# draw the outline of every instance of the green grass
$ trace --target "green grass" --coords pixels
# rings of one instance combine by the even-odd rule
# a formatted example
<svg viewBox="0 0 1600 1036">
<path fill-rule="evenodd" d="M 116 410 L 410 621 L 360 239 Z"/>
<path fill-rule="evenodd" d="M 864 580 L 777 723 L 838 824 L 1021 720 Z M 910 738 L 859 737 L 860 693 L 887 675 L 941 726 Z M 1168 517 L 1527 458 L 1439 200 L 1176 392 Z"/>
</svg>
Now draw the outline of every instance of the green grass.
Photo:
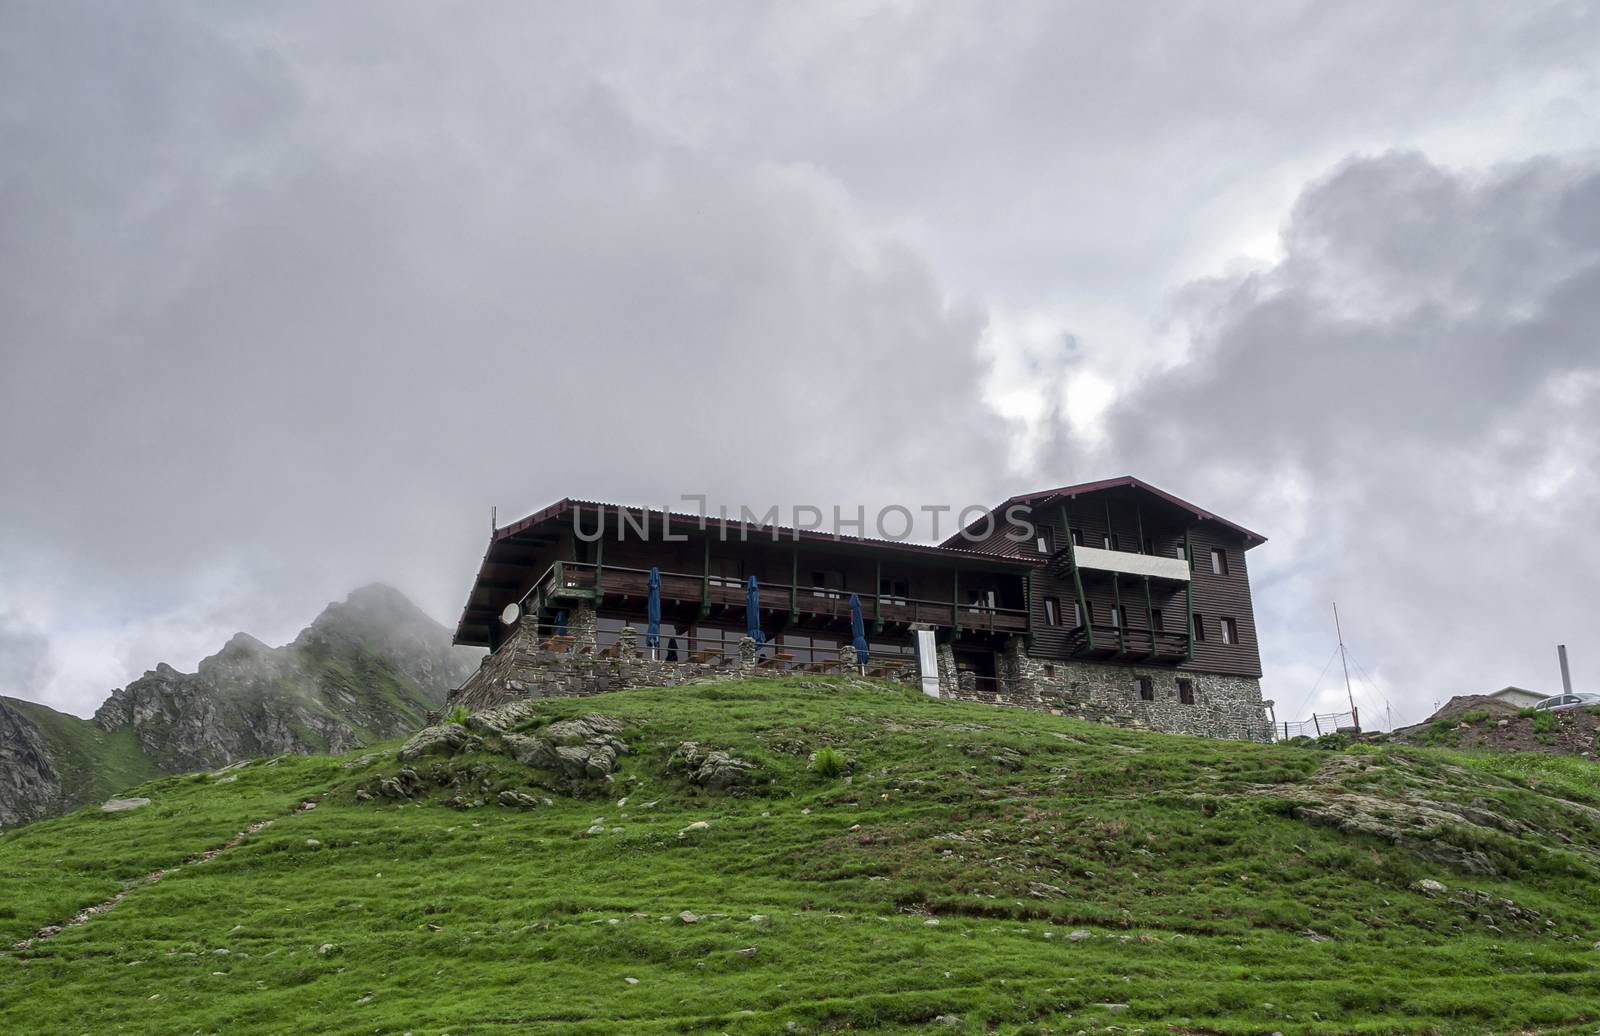
<svg viewBox="0 0 1600 1036">
<path fill-rule="evenodd" d="M 264 761 L 218 775 L 165 778 L 141 789 L 155 804 L 125 815 L 85 811 L 0 836 L 0 946 L 130 887 L 116 908 L 0 961 L 0 1033 L 582 1033 L 922 1031 L 944 1014 L 952 1032 L 1401 1033 L 1594 1032 L 1600 1016 L 1600 792 L 1594 764 L 1564 757 L 1492 757 L 1404 747 L 1270 746 L 1137 733 L 1030 712 L 936 701 L 902 689 L 814 679 L 653 689 L 542 703 L 538 721 L 596 712 L 624 720 L 630 751 L 612 782 L 573 782 L 515 764 L 491 738 L 481 752 L 416 765 L 434 789 L 418 802 L 358 801 L 356 792 L 399 770 L 391 752 Z M 1505 824 L 1437 823 L 1406 845 L 1301 820 L 1302 795 L 1315 791 L 1333 801 L 1460 803 Z M 707 792 L 668 772 L 667 757 L 684 739 L 758 763 L 761 782 L 745 796 Z M 1481 851 L 1494 874 L 1458 873 L 1426 856 L 1439 843 Z M 266 817 L 276 821 L 211 861 L 188 863 L 153 885 L 142 876 L 213 848 Z M 499 790 L 523 790 L 554 805 L 519 811 L 494 804 Z M 1450 886 L 1444 897 L 1411 890 L 1425 877 Z M 457 795 L 489 804 L 462 810 L 444 804 Z"/>
</svg>

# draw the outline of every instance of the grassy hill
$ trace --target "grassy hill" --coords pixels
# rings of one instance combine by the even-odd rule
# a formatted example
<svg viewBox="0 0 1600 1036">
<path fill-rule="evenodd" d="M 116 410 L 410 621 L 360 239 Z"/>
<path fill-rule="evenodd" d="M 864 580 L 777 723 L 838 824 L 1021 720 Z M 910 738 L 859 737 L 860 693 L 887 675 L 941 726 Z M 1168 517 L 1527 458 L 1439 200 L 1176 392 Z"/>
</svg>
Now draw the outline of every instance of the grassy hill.
<svg viewBox="0 0 1600 1036">
<path fill-rule="evenodd" d="M 1112 729 L 1039 714 L 930 700 L 912 692 L 845 681 L 793 680 L 642 690 L 543 704 L 519 726 L 537 734 L 553 720 L 596 713 L 619 721 L 628 750 L 610 779 L 572 778 L 515 761 L 502 737 L 402 766 L 390 750 L 343 757 L 285 757 L 145 785 L 151 805 L 129 813 L 81 812 L 0 836 L 0 944 L 6 947 L 122 893 L 115 906 L 0 957 L 0 1031 L 40 1033 L 579 1033 L 923 1031 L 980 1032 L 1388 1033 L 1595 1032 L 1600 1016 L 1600 770 L 1581 760 L 1549 756 L 1470 756 L 1402 745 L 1331 750 L 1201 740 Z M 718 790 L 697 784 L 679 766 L 685 740 L 752 762 L 744 787 Z"/>
</svg>

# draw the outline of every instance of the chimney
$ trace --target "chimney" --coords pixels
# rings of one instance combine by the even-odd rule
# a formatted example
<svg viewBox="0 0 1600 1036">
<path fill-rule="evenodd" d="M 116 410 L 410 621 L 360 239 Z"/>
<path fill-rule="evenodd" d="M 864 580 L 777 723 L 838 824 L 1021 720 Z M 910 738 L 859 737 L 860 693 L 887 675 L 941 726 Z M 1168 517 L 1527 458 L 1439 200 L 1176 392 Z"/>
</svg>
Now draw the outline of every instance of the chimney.
<svg viewBox="0 0 1600 1036">
<path fill-rule="evenodd" d="M 1569 670 L 1566 645 L 1558 645 L 1558 657 L 1559 657 L 1563 689 L 1563 693 L 1569 695 L 1573 693 Z"/>
</svg>

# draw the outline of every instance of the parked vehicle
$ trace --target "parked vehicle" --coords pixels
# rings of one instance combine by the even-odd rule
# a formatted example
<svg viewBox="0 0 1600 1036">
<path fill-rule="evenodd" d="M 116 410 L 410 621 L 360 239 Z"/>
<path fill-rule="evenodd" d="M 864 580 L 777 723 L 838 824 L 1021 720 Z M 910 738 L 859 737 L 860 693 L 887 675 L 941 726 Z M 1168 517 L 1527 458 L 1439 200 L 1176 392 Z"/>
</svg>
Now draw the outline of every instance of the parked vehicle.
<svg viewBox="0 0 1600 1036">
<path fill-rule="evenodd" d="M 1552 696 L 1536 703 L 1532 708 L 1542 711 L 1563 711 L 1578 708 L 1593 707 L 1600 706 L 1600 694 L 1583 692 L 1583 693 L 1563 694 Z"/>
</svg>

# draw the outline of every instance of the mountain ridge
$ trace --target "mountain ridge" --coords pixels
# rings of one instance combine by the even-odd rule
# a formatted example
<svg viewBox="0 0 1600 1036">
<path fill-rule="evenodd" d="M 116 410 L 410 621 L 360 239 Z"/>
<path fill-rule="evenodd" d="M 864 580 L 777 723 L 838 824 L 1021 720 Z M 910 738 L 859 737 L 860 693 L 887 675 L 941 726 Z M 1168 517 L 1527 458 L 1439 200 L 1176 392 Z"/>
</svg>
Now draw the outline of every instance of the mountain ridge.
<svg viewBox="0 0 1600 1036">
<path fill-rule="evenodd" d="M 273 648 L 247 632 L 238 632 L 186 674 L 164 661 L 110 694 L 88 721 L 20 700 L 0 701 L 0 759 L 7 764 L 0 782 L 0 828 L 60 812 L 107 795 L 158 774 L 217 768 L 248 758 L 287 753 L 339 752 L 413 731 L 475 665 L 472 652 L 452 646 L 450 632 L 391 586 L 371 583 L 330 604 L 289 643 Z"/>
</svg>

